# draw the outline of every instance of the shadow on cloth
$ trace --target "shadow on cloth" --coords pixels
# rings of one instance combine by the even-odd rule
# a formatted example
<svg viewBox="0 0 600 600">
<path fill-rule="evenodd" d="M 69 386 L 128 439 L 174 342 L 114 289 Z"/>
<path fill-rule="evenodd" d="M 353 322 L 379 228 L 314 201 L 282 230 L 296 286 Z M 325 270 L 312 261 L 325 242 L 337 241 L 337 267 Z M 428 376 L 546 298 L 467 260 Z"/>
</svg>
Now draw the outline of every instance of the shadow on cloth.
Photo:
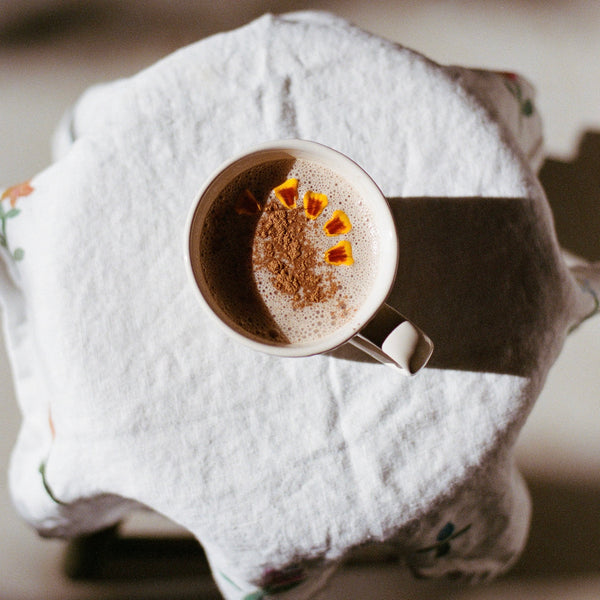
<svg viewBox="0 0 600 600">
<path fill-rule="evenodd" d="M 543 344 L 548 342 L 547 336 L 564 306 L 560 260 L 550 225 L 533 207 L 533 201 L 519 198 L 427 198 L 390 198 L 400 242 L 400 260 L 395 286 L 387 302 L 421 327 L 434 340 L 435 350 L 429 366 L 439 368 L 527 375 L 539 364 Z M 336 351 L 336 357 L 360 360 L 359 354 L 344 346 Z"/>
<path fill-rule="evenodd" d="M 529 538 L 525 549 L 520 559 L 511 573 L 512 577 L 556 576 L 597 574 L 600 567 L 600 489 L 588 482 L 547 480 L 533 476 L 525 476 L 532 499 L 533 511 Z"/>
<path fill-rule="evenodd" d="M 518 201 L 507 199 L 486 200 L 485 211 L 479 199 L 392 199 L 403 250 L 396 294 L 391 298 L 397 308 L 423 327 L 437 344 L 430 365 L 435 367 L 500 371 L 503 365 L 506 372 L 517 373 L 527 369 L 514 354 L 511 359 L 510 349 L 528 345 L 540 324 L 536 306 L 545 299 L 534 295 L 535 286 L 530 277 L 539 273 L 531 249 L 532 240 L 538 239 L 532 226 L 521 218 Z M 565 162 L 550 158 L 542 165 L 539 177 L 553 213 L 555 230 L 561 247 L 590 261 L 600 261 L 600 131 L 586 131 L 581 138 L 577 154 L 572 161 Z M 361 352 L 347 345 L 335 351 L 337 357 L 365 361 Z M 431 285 L 414 287 L 413 282 L 424 278 L 426 273 Z M 526 289 L 519 284 L 518 276 L 531 283 Z M 528 359 L 535 360 L 535 353 L 530 350 Z M 541 258 L 550 254 L 539 253 Z"/>
<path fill-rule="evenodd" d="M 554 215 L 557 234 L 562 247 L 590 261 L 600 261 L 600 131 L 587 131 L 581 138 L 576 156 L 571 162 L 564 162 L 551 158 L 545 161 L 540 172 L 539 178 L 545 190 Z"/>
</svg>

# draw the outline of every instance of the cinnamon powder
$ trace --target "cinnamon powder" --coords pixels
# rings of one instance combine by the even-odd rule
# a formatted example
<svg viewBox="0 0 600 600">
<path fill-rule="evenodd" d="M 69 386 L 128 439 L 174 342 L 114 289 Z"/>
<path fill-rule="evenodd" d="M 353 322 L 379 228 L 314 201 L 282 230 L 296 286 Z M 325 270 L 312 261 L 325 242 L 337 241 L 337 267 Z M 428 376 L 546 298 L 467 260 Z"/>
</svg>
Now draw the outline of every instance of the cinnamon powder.
<svg viewBox="0 0 600 600">
<path fill-rule="evenodd" d="M 310 239 L 310 227 L 314 227 L 314 223 L 307 218 L 302 209 L 287 209 L 271 202 L 265 208 L 257 227 L 253 253 L 254 270 L 267 269 L 271 276 L 272 285 L 280 292 L 292 296 L 293 308 L 302 308 L 315 303 L 325 302 L 333 297 L 338 289 L 338 285 L 331 273 L 320 273 L 318 268 L 322 261 L 318 260 L 319 254 Z"/>
</svg>

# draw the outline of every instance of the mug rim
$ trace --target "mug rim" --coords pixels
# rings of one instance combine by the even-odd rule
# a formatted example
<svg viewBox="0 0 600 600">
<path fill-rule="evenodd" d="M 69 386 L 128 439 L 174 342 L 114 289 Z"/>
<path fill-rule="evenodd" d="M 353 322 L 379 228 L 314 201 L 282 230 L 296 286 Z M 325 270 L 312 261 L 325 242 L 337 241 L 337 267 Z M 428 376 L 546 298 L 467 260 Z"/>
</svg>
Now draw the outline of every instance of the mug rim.
<svg viewBox="0 0 600 600">
<path fill-rule="evenodd" d="M 332 350 L 349 341 L 367 324 L 385 302 L 395 280 L 399 256 L 399 246 L 392 212 L 383 193 L 372 178 L 358 163 L 342 152 L 319 142 L 294 138 L 263 142 L 238 153 L 225 161 L 209 175 L 195 195 L 186 220 L 184 241 L 185 247 L 184 256 L 187 275 L 196 291 L 196 296 L 205 310 L 228 335 L 244 345 L 264 353 L 280 356 L 298 357 L 315 355 Z M 250 334 L 246 335 L 227 322 L 224 316 L 220 316 L 202 290 L 193 267 L 191 242 L 197 215 L 201 208 L 206 214 L 208 207 L 200 207 L 202 199 L 221 178 L 232 170 L 238 171 L 228 177 L 222 187 L 249 168 L 264 161 L 256 161 L 257 155 L 272 158 L 276 156 L 317 161 L 335 171 L 331 164 L 321 158 L 325 155 L 353 170 L 352 186 L 358 176 L 362 185 L 367 188 L 369 201 L 375 197 L 377 205 L 373 211 L 378 223 L 377 229 L 380 246 L 380 256 L 377 268 L 376 282 L 369 291 L 365 300 L 349 320 L 333 332 L 318 339 L 306 342 L 286 344 L 264 341 Z M 387 231 L 381 232 L 379 226 L 382 218 L 385 222 Z M 339 174 L 346 179 L 350 179 L 347 175 Z M 211 297 L 214 303 L 218 305 L 217 300 Z"/>
</svg>

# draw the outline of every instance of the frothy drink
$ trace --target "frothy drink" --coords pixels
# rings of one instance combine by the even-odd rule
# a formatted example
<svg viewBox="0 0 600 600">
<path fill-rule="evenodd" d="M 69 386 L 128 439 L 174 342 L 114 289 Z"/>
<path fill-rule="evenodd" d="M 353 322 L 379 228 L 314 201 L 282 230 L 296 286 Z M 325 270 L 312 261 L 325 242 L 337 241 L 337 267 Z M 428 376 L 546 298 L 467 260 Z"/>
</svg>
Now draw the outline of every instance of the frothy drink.
<svg viewBox="0 0 600 600">
<path fill-rule="evenodd" d="M 321 338 L 331 333 L 348 321 L 365 300 L 375 279 L 379 249 L 371 211 L 348 181 L 318 163 L 302 159 L 286 159 L 262 163 L 240 174 L 222 190 L 208 212 L 197 242 L 198 262 L 210 296 L 226 317 L 232 327 L 245 335 L 270 344 L 300 344 Z M 274 192 L 279 186 L 282 190 L 279 196 Z"/>
</svg>

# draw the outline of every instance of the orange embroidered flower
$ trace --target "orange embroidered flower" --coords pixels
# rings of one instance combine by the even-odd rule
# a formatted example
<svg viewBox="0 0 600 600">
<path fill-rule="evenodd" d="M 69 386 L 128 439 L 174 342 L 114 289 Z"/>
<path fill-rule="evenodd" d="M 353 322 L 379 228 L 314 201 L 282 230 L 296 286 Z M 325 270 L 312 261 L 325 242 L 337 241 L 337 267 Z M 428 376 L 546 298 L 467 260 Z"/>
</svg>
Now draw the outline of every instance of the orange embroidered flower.
<svg viewBox="0 0 600 600">
<path fill-rule="evenodd" d="M 8 198 L 10 199 L 10 205 L 14 208 L 17 202 L 18 198 L 22 197 L 27 196 L 33 192 L 34 188 L 31 186 L 29 181 L 26 181 L 19 184 L 10 187 L 3 192 L 0 198 L 0 202 Z"/>
<path fill-rule="evenodd" d="M 51 434 L 52 439 L 54 439 L 56 435 L 56 433 L 54 423 L 51 414 L 50 409 L 48 412 L 48 422 Z"/>
</svg>

